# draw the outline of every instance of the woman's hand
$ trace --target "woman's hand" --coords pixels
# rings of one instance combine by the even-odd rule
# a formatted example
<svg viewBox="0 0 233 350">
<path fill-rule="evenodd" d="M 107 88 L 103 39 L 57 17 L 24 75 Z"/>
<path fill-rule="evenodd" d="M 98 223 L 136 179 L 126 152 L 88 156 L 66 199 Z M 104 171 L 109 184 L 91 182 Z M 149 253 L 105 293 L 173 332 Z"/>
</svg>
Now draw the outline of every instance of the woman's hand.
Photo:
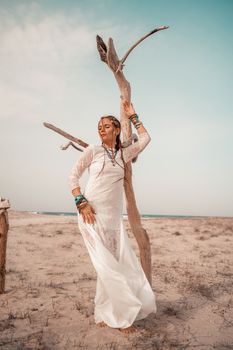
<svg viewBox="0 0 233 350">
<path fill-rule="evenodd" d="M 124 99 L 122 99 L 122 104 L 124 111 L 128 118 L 132 115 L 137 113 L 135 111 L 135 110 L 132 103 L 128 104 L 130 103 L 126 100 Z"/>
<path fill-rule="evenodd" d="M 96 214 L 93 208 L 90 204 L 88 204 L 84 206 L 80 211 L 81 214 L 83 219 L 84 223 L 93 224 L 94 224 L 95 218 L 94 214 L 95 215 Z"/>
</svg>

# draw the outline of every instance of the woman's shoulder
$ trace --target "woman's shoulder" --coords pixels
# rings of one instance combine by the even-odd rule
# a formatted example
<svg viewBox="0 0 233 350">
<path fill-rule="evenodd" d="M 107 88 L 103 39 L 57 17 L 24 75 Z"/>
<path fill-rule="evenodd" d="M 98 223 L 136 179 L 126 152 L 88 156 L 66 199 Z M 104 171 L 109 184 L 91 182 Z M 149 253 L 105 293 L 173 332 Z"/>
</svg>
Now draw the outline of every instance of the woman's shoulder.
<svg viewBox="0 0 233 350">
<path fill-rule="evenodd" d="M 103 152 L 103 147 L 100 145 L 93 144 L 89 144 L 87 148 L 85 149 L 88 149 L 91 153 L 92 151 L 93 155 L 99 154 L 99 153 Z"/>
<path fill-rule="evenodd" d="M 103 150 L 103 148 L 101 144 L 92 144 L 93 149 L 98 150 L 98 151 Z"/>
</svg>

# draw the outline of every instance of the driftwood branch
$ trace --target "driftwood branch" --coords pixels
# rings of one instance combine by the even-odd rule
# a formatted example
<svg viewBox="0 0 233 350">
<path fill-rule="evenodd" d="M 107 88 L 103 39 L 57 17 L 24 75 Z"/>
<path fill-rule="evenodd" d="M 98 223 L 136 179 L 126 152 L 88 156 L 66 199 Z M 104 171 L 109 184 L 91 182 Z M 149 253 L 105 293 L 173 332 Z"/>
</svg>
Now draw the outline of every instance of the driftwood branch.
<svg viewBox="0 0 233 350">
<path fill-rule="evenodd" d="M 98 51 L 100 56 L 100 59 L 104 62 L 116 73 L 121 72 L 124 66 L 124 62 L 125 62 L 129 55 L 133 50 L 137 46 L 143 41 L 150 36 L 155 33 L 159 31 L 164 30 L 170 28 L 167 26 L 162 26 L 158 27 L 146 34 L 142 37 L 133 45 L 130 48 L 123 57 L 123 58 L 119 60 L 119 59 L 116 52 L 114 47 L 112 38 L 110 38 L 108 43 L 108 47 L 107 47 L 102 38 L 98 35 L 96 36 L 97 46 Z"/>
<path fill-rule="evenodd" d="M 77 150 L 83 152 L 83 149 L 82 149 L 78 147 L 71 141 L 70 142 L 66 144 L 61 146 L 61 148 L 60 146 L 61 150 L 65 150 L 69 148 L 69 146 L 71 146 Z"/>
<path fill-rule="evenodd" d="M 98 52 L 99 52 L 101 60 L 106 63 L 107 63 L 107 48 L 104 42 L 100 36 L 98 35 L 96 36 L 97 44 Z"/>
<path fill-rule="evenodd" d="M 119 62 L 119 64 L 116 72 L 117 72 L 123 68 L 124 64 L 123 64 L 126 60 L 129 55 L 135 47 L 139 45 L 140 43 L 153 34 L 159 31 L 164 30 L 170 28 L 167 26 L 161 26 L 153 30 L 147 34 L 145 35 L 141 38 L 133 45 L 131 47 L 126 53 L 123 57 Z"/>
<path fill-rule="evenodd" d="M 152 282 L 151 263 L 151 250 L 149 237 L 145 229 L 142 227 L 140 214 L 137 208 L 132 182 L 132 167 L 131 162 L 126 164 L 125 173 L 124 187 L 126 198 L 126 206 L 130 225 L 139 247 L 141 264 L 147 278 L 150 283 Z M 168 28 L 166 25 L 155 29 L 140 39 L 129 49 L 120 61 L 118 57 L 113 42 L 112 37 L 108 40 L 108 48 L 101 37 L 97 35 L 97 48 L 99 52 L 101 60 L 106 63 L 113 73 L 120 90 L 120 97 L 130 102 L 131 100 L 131 89 L 130 84 L 126 79 L 122 71 L 123 64 L 134 48 L 145 39 L 154 33 Z M 131 125 L 121 104 L 120 116 L 121 114 L 121 122 L 123 142 L 131 137 L 132 133 Z"/>
<path fill-rule="evenodd" d="M 61 149 L 64 150 L 68 149 L 69 146 L 71 146 L 75 148 L 77 150 L 82 152 L 83 150 L 75 145 L 73 142 L 74 142 L 80 145 L 84 148 L 88 147 L 89 144 L 88 144 L 81 140 L 69 134 L 55 126 L 51 124 L 44 122 L 43 125 L 48 128 L 58 133 L 64 137 L 72 141 L 66 144 L 61 146 Z M 136 134 L 132 134 L 126 141 L 122 143 L 122 147 L 125 148 L 132 144 L 132 142 L 137 142 L 138 140 L 138 138 Z"/>
<path fill-rule="evenodd" d="M 56 127 L 51 124 L 47 123 L 43 123 L 44 126 L 54 131 L 68 139 L 76 143 L 85 148 L 88 146 L 88 143 L 85 142 L 80 139 L 77 138 L 71 135 Z"/>
</svg>

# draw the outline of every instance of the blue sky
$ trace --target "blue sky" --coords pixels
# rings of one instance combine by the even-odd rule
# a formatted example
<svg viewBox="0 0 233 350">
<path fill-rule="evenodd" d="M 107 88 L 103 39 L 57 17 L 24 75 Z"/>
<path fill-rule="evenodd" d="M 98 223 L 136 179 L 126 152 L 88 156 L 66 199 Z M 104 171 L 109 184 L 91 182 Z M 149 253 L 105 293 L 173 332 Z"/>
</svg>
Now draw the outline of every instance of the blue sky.
<svg viewBox="0 0 233 350">
<path fill-rule="evenodd" d="M 233 161 L 232 74 L 233 50 L 232 45 L 233 23 L 233 1 L 227 1 L 99 1 L 0 1 L 0 98 L 1 102 L 0 117 L 1 176 L 0 195 L 10 199 L 13 210 L 74 211 L 74 204 L 67 185 L 67 179 L 71 168 L 80 154 L 74 150 L 60 151 L 59 146 L 67 141 L 42 126 L 43 121 L 49 122 L 90 143 L 98 144 L 97 123 L 100 116 L 107 113 L 119 115 L 119 92 L 110 70 L 100 61 L 96 48 L 95 35 L 100 34 L 106 42 L 109 37 L 113 37 L 118 54 L 121 58 L 129 47 L 143 35 L 158 26 L 167 24 L 170 28 L 150 37 L 134 50 L 127 60 L 123 70 L 132 87 L 132 100 L 141 119 L 151 135 L 152 140 L 135 165 L 133 178 L 138 205 L 141 213 L 181 215 L 208 215 L 233 216 Z M 83 186 L 88 178 L 84 175 Z"/>
</svg>

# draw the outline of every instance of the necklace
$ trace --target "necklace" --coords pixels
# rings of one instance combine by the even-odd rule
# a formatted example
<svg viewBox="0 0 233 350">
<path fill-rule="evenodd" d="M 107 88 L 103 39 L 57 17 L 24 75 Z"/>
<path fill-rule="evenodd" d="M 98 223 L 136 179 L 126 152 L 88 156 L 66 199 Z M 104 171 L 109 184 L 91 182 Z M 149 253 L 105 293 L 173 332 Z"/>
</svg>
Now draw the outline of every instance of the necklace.
<svg viewBox="0 0 233 350">
<path fill-rule="evenodd" d="M 103 147 L 106 151 L 107 155 L 110 159 L 112 163 L 113 166 L 117 165 L 116 164 L 116 158 L 117 150 L 115 149 L 113 150 L 112 148 L 108 148 L 104 146 L 106 145 L 102 145 Z"/>
</svg>

